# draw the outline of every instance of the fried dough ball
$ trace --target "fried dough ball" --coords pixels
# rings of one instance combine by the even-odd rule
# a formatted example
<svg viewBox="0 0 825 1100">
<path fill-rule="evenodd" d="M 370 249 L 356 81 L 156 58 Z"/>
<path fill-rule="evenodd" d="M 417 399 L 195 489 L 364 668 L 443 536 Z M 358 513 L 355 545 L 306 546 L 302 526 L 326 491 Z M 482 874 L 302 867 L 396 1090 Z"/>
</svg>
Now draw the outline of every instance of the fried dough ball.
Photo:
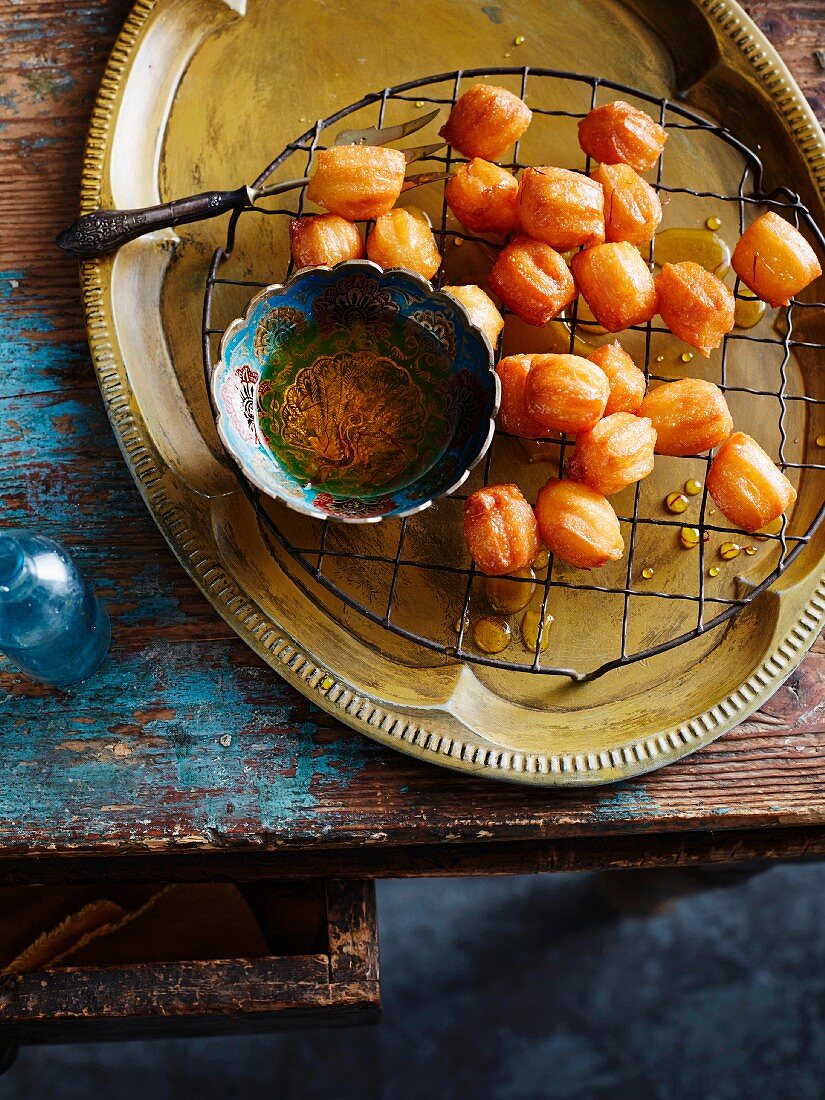
<svg viewBox="0 0 825 1100">
<path fill-rule="evenodd" d="M 759 297 L 773 306 L 784 305 L 823 272 L 814 250 L 797 229 L 774 212 L 770 211 L 757 218 L 742 234 L 732 254 L 731 262 L 734 270 L 744 284 Z"/>
<path fill-rule="evenodd" d="M 626 163 L 638 172 L 644 172 L 651 168 L 661 154 L 668 136 L 664 128 L 655 122 L 646 113 L 623 101 L 617 100 L 591 110 L 578 126 L 579 143 L 584 152 L 596 160 L 604 164 Z"/>
<path fill-rule="evenodd" d="M 660 386 L 647 394 L 639 409 L 639 416 L 650 418 L 657 433 L 656 453 L 673 456 L 686 456 L 699 454 L 717 446 L 729 436 L 733 428 L 733 421 L 722 391 L 711 382 L 697 378 L 684 378 Z"/>
<path fill-rule="evenodd" d="M 438 272 L 441 260 L 432 231 L 425 221 L 402 208 L 396 208 L 377 218 L 374 226 L 367 238 L 366 249 L 368 258 L 379 264 L 382 268 L 403 267 L 416 272 L 429 280 Z"/>
<path fill-rule="evenodd" d="M 306 216 L 290 222 L 290 244 L 293 259 L 297 268 L 320 265 L 332 266 L 343 261 L 362 258 L 364 254 L 364 246 L 357 228 L 352 222 L 334 214 Z"/>
<path fill-rule="evenodd" d="M 793 486 L 754 439 L 743 432 L 736 432 L 729 437 L 712 461 L 706 479 L 707 489 L 714 502 L 733 525 L 747 532 L 757 531 L 779 517 L 796 500 L 797 494 Z"/>
<path fill-rule="evenodd" d="M 618 412 L 637 412 L 645 395 L 646 385 L 645 375 L 636 365 L 628 353 L 623 349 L 618 341 L 601 346 L 588 356 L 589 360 L 601 368 L 607 376 L 610 389 L 610 393 L 604 414 L 608 416 Z"/>
<path fill-rule="evenodd" d="M 464 286 L 444 286 L 443 290 L 459 301 L 465 308 L 473 324 L 487 335 L 491 345 L 495 350 L 504 322 L 503 318 L 490 297 L 478 285 L 466 285 Z"/>
<path fill-rule="evenodd" d="M 507 433 L 530 439 L 539 439 L 551 436 L 553 431 L 542 424 L 530 414 L 527 407 L 526 382 L 536 356 L 528 354 L 517 354 L 502 358 L 496 368 L 501 385 L 501 399 L 497 423 Z"/>
<path fill-rule="evenodd" d="M 656 432 L 650 419 L 636 416 L 626 412 L 617 412 L 600 420 L 592 429 L 578 435 L 569 468 L 569 475 L 572 480 L 586 484 L 597 492 L 609 496 L 648 476 L 653 470 Z"/>
<path fill-rule="evenodd" d="M 594 569 L 622 556 L 624 545 L 617 515 L 604 496 L 583 484 L 566 480 L 552 479 L 537 494 L 536 515 L 540 537 L 554 556 L 567 563 L 583 569 Z"/>
<path fill-rule="evenodd" d="M 706 356 L 722 343 L 724 335 L 733 329 L 735 301 L 733 294 L 718 278 L 699 264 L 690 260 L 675 264 L 666 263 L 656 281 L 658 309 L 663 321 L 675 336 L 694 347 Z"/>
<path fill-rule="evenodd" d="M 606 375 L 597 365 L 580 356 L 565 354 L 534 354 L 525 383 L 525 406 L 528 414 L 546 428 L 561 432 L 578 433 L 592 428 L 602 416 L 609 396 L 609 383 Z"/>
<path fill-rule="evenodd" d="M 503 88 L 482 83 L 473 86 L 461 96 L 453 107 L 446 123 L 440 131 L 440 135 L 452 146 L 469 158 L 478 157 L 493 161 L 497 159 L 524 134 L 531 121 L 532 113 L 519 97 Z"/>
<path fill-rule="evenodd" d="M 538 552 L 537 523 L 532 509 L 518 488 L 513 483 L 486 487 L 475 491 L 466 499 L 463 515 L 463 523 L 466 542 L 477 568 L 483 573 L 490 576 L 505 575 L 530 565 Z"/>
<path fill-rule="evenodd" d="M 599 245 L 575 254 L 571 261 L 571 269 L 577 286 L 597 321 L 610 332 L 616 332 L 651 319 L 656 311 L 656 288 L 648 266 L 634 246 L 626 242 L 612 242 Z"/>
<path fill-rule="evenodd" d="M 573 278 L 562 256 L 547 244 L 524 237 L 517 237 L 506 245 L 499 254 L 492 268 L 489 279 L 490 287 L 514 313 L 527 323 L 538 326 L 546 324 L 560 313 L 577 296 Z"/>
<path fill-rule="evenodd" d="M 624 241 L 637 245 L 650 241 L 662 219 L 662 207 L 656 192 L 629 164 L 598 164 L 591 172 L 591 177 L 602 185 L 604 196 L 604 239 L 609 242 Z"/>
<path fill-rule="evenodd" d="M 331 212 L 353 221 L 376 218 L 392 209 L 401 193 L 406 172 L 406 160 L 402 151 L 391 147 L 348 145 L 326 149 L 317 153 L 315 170 L 306 191 L 306 198 L 324 207 Z"/>
<path fill-rule="evenodd" d="M 445 194 L 448 206 L 464 227 L 473 233 L 493 233 L 505 235 L 517 229 L 519 225 L 517 208 L 518 182 L 513 174 L 495 164 L 479 158 L 475 158 L 461 167 L 448 181 L 445 188 Z"/>
<path fill-rule="evenodd" d="M 566 251 L 579 246 L 591 246 L 604 241 L 604 196 L 601 184 L 580 173 L 556 167 L 529 167 L 524 171 L 518 191 L 518 212 L 521 224 L 527 235 L 550 245 L 560 251 Z"/>
</svg>

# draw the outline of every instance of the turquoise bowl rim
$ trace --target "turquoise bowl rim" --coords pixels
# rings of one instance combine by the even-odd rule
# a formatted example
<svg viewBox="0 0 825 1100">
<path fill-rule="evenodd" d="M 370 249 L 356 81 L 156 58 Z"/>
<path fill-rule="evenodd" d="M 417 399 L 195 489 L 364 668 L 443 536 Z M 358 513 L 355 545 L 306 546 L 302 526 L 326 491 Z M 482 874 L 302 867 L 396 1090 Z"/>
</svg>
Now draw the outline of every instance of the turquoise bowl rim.
<svg viewBox="0 0 825 1100">
<path fill-rule="evenodd" d="M 471 319 L 464 305 L 457 298 L 435 287 L 421 275 L 403 267 L 384 269 L 368 259 L 347 260 L 333 266 L 323 265 L 298 269 L 282 283 L 271 284 L 257 292 L 248 302 L 243 315 L 230 323 L 221 337 L 220 353 L 211 375 L 211 391 L 217 431 L 222 444 L 245 478 L 267 496 L 302 514 L 318 519 L 349 523 L 376 523 L 386 519 L 397 519 L 411 516 L 426 510 L 437 500 L 455 493 L 467 479 L 471 471 L 486 455 L 492 443 L 501 396 L 500 381 L 495 369 L 496 354 L 487 336 Z M 392 281 L 393 276 L 399 274 L 418 285 L 424 298 L 445 301 L 457 312 L 463 325 L 478 336 L 486 350 L 489 371 L 492 376 L 494 395 L 486 434 L 478 451 L 452 484 L 409 508 L 371 516 L 350 516 L 334 514 L 315 507 L 301 496 L 291 496 L 272 483 L 267 483 L 264 473 L 267 464 L 277 467 L 277 460 L 265 442 L 258 421 L 257 381 L 254 386 L 253 404 L 255 429 L 260 438 L 257 447 L 241 450 L 228 427 L 223 397 L 220 391 L 229 367 L 226 355 L 229 343 L 247 324 L 257 305 L 265 299 L 284 295 L 297 280 L 311 279 L 314 274 L 345 269 L 356 271 L 366 269 L 376 273 L 381 281 Z M 250 457 L 258 459 L 253 466 Z"/>
</svg>

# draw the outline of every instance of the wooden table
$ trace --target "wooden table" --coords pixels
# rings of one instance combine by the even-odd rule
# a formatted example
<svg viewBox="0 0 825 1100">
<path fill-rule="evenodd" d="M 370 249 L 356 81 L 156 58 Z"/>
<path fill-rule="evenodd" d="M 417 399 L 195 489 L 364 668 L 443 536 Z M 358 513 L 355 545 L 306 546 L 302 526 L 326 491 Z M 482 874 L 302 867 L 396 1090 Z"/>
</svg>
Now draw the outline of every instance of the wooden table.
<svg viewBox="0 0 825 1100">
<path fill-rule="evenodd" d="M 197 878 L 335 874 L 366 876 L 487 873 L 788 857 L 825 851 L 825 644 L 821 639 L 800 669 L 757 715 L 706 750 L 647 778 L 592 792 L 555 793 L 472 780 L 393 754 L 330 720 L 263 666 L 206 604 L 171 554 L 143 506 L 108 425 L 87 351 L 75 264 L 57 254 L 52 238 L 75 215 L 82 148 L 91 107 L 106 57 L 131 0 L 1 0 L 0 142 L 5 177 L 0 195 L 0 502 L 2 522 L 31 527 L 68 542 L 109 603 L 115 631 L 111 658 L 91 681 L 63 694 L 39 687 L 0 663 L 0 720 L 4 773 L 0 794 L 0 872 L 7 883 L 93 877 L 104 864 L 107 877 Z M 821 117 L 825 116 L 825 73 L 813 55 L 825 45 L 825 13 L 820 0 L 748 4 L 748 8 L 788 61 Z"/>
</svg>

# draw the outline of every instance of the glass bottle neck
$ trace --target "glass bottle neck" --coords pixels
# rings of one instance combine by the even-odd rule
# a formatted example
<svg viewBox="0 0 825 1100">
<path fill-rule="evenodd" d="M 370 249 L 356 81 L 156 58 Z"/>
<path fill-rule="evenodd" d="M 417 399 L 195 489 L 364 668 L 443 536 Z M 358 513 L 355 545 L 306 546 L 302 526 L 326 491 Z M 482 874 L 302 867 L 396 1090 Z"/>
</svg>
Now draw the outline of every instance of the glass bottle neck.
<svg viewBox="0 0 825 1100">
<path fill-rule="evenodd" d="M 24 573 L 25 557 L 22 547 L 17 539 L 12 536 L 4 536 L 0 533 L 0 594 L 8 591 L 18 583 Z"/>
</svg>

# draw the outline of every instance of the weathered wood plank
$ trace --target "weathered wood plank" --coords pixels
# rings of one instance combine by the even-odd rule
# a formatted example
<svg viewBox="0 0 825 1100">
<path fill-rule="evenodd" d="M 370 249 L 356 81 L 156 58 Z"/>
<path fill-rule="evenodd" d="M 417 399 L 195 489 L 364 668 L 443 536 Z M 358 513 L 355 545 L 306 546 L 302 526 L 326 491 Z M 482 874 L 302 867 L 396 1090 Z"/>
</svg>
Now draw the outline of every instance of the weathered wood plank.
<svg viewBox="0 0 825 1100">
<path fill-rule="evenodd" d="M 331 981 L 328 956 L 320 955 L 96 968 L 92 967 L 35 971 L 0 979 L 0 1037 L 3 1041 L 58 1042 L 72 1038 L 101 1039 L 161 1035 L 200 1034 L 279 1029 L 286 1026 L 330 1024 L 346 1025 L 374 1022 L 380 1014 L 380 991 L 376 981 L 351 980 Z"/>
<path fill-rule="evenodd" d="M 347 875 L 355 878 L 448 877 L 463 875 L 500 875 L 570 871 L 669 868 L 759 861 L 820 859 L 825 857 L 825 828 L 821 826 L 645 834 L 643 844 L 638 834 L 601 835 L 543 840 L 421 844 L 328 849 L 316 846 L 308 850 L 239 851 L 230 847 L 205 851 L 121 853 L 106 859 L 106 880 L 113 883 L 152 879 L 158 882 L 230 881 L 240 883 Z M 0 882 L 21 885 L 54 881 L 80 883 L 94 880 L 101 872 L 100 858 L 49 854 L 36 858 L 0 856 Z"/>
<path fill-rule="evenodd" d="M 375 887 L 373 881 L 349 878 L 328 880 L 326 884 L 331 977 L 334 982 L 355 980 L 378 981 L 379 967 Z"/>
<path fill-rule="evenodd" d="M 0 711 L 7 782 L 0 794 L 0 850 L 10 854 L 23 849 L 116 852 L 211 847 L 266 848 L 531 838 L 708 828 L 725 829 L 824 823 L 825 807 L 821 765 L 825 736 L 821 674 L 798 673 L 758 721 L 746 724 L 697 755 L 643 779 L 603 790 L 554 793 L 462 778 L 384 750 L 309 707 L 242 647 L 228 640 L 118 650 L 89 683 L 61 694 L 36 686 L 21 676 L 4 675 Z"/>
</svg>

